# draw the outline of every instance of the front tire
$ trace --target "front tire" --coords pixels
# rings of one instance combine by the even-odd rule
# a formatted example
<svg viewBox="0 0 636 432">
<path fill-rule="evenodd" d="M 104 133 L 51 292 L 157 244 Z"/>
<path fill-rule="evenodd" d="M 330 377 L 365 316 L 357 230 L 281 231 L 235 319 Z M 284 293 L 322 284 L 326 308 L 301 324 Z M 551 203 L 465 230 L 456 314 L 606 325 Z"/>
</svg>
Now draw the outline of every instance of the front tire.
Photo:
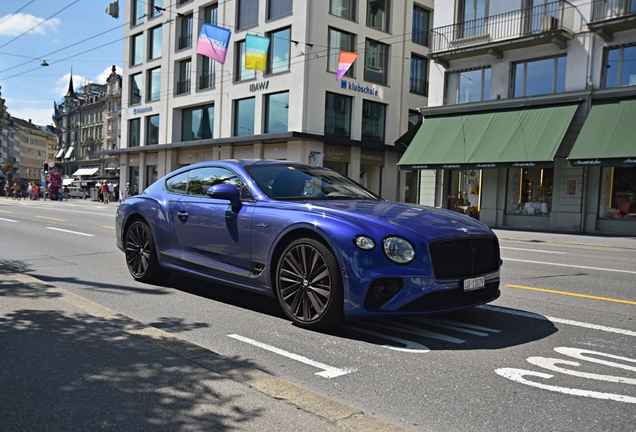
<svg viewBox="0 0 636 432">
<path fill-rule="evenodd" d="M 151 282 L 166 277 L 169 273 L 162 269 L 158 261 L 157 254 L 153 238 L 150 229 L 146 223 L 142 221 L 135 221 L 129 227 L 126 232 L 125 241 L 125 249 L 126 261 L 129 272 L 135 280 L 142 282 Z"/>
<path fill-rule="evenodd" d="M 312 329 L 326 328 L 337 324 L 342 321 L 344 296 L 342 280 L 338 263 L 332 252 L 321 242 L 309 238 L 296 240 L 286 247 L 282 254 L 277 266 L 275 283 L 277 296 L 284 312 L 294 323 L 302 327 Z"/>
</svg>

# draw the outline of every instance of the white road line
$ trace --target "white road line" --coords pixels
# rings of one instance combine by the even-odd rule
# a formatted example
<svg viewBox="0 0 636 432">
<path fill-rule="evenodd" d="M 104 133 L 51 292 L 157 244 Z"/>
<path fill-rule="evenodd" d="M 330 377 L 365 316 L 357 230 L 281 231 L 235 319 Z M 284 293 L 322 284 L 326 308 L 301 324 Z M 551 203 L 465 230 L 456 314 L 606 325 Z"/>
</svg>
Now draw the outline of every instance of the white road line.
<svg viewBox="0 0 636 432">
<path fill-rule="evenodd" d="M 96 235 L 79 232 L 67 230 L 53 227 L 45 227 L 48 229 L 64 232 L 79 235 L 85 236 L 89 236 L 91 237 Z"/>
<path fill-rule="evenodd" d="M 4 221 L 9 222 L 17 223 L 19 221 L 4 218 L 0 218 L 0 220 Z"/>
<path fill-rule="evenodd" d="M 393 340 L 406 346 L 404 347 L 398 347 L 390 345 L 382 345 L 385 347 L 397 351 L 419 353 L 426 353 L 430 351 L 428 347 L 412 341 L 388 335 L 368 330 L 353 326 L 347 325 L 342 325 L 339 327 L 346 328 L 351 329 L 351 330 L 368 334 L 389 340 Z"/>
<path fill-rule="evenodd" d="M 391 321 L 387 320 L 382 320 L 388 325 L 383 325 L 375 323 L 370 322 L 365 324 L 387 329 L 394 330 L 402 332 L 444 341 L 459 344 L 467 342 L 464 340 L 428 330 L 421 329 L 421 328 L 398 322 Z"/>
<path fill-rule="evenodd" d="M 485 327 L 483 326 L 470 324 L 456 321 L 448 320 L 440 318 L 426 318 L 427 321 L 434 321 L 447 324 L 465 328 L 469 329 L 480 330 L 492 333 L 500 333 L 502 330 L 491 328 Z"/>
<path fill-rule="evenodd" d="M 516 261 L 520 262 L 537 264 L 559 266 L 566 267 L 579 268 L 589 270 L 597 270 L 615 272 L 627 273 L 632 274 L 636 274 L 636 271 L 622 270 L 615 269 L 601 268 L 583 266 L 563 264 L 546 262 L 541 262 L 525 260 L 520 259 L 502 258 L 505 261 Z"/>
<path fill-rule="evenodd" d="M 528 249 L 522 248 L 506 247 L 500 246 L 500 250 L 501 249 L 518 250 L 532 252 L 550 253 L 555 254 L 567 254 L 564 252 L 552 251 L 540 250 Z"/>
<path fill-rule="evenodd" d="M 618 334 L 636 337 L 636 332 L 622 329 L 603 326 L 587 323 L 553 317 L 545 316 L 533 313 L 510 309 L 489 305 L 480 305 L 482 306 L 477 306 L 477 308 L 520 316 L 542 320 L 547 320 L 552 322 L 565 324 L 575 326 Z"/>
<path fill-rule="evenodd" d="M 269 351 L 292 359 L 323 370 L 322 372 L 318 372 L 315 374 L 327 378 L 332 378 L 344 375 L 350 373 L 351 370 L 338 369 L 322 363 L 320 363 L 297 354 L 291 353 L 283 350 L 245 337 L 235 334 L 230 334 L 227 336 Z"/>
</svg>

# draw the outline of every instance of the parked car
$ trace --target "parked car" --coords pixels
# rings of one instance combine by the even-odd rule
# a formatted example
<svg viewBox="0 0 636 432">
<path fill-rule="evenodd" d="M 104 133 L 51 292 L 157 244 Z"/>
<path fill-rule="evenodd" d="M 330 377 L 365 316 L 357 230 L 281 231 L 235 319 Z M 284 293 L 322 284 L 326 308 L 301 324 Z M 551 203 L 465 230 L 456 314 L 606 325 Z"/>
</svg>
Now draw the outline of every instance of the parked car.
<svg viewBox="0 0 636 432">
<path fill-rule="evenodd" d="M 497 237 L 488 227 L 473 218 L 445 209 L 386 201 L 348 178 L 326 168 L 284 161 L 205 161 L 178 169 L 151 185 L 141 194 L 126 199 L 119 205 L 116 216 L 116 245 L 125 253 L 128 269 L 134 279 L 145 282 L 162 281 L 169 272 L 178 272 L 238 288 L 251 290 L 277 298 L 286 315 L 299 326 L 316 329 L 335 325 L 345 318 L 432 314 L 470 307 L 495 300 L 499 295 L 501 259 Z"/>
<path fill-rule="evenodd" d="M 68 186 L 69 192 L 69 197 L 74 198 L 83 198 L 86 196 L 86 192 L 82 188 L 73 186 Z"/>
</svg>

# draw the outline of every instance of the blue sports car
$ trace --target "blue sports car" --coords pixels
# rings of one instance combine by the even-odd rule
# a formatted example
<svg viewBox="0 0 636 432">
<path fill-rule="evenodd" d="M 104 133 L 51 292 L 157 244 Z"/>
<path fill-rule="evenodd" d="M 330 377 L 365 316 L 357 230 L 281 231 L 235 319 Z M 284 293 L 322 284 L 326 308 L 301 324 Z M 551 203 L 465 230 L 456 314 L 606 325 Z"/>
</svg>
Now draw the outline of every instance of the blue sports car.
<svg viewBox="0 0 636 432">
<path fill-rule="evenodd" d="M 149 186 L 143 193 L 124 200 L 118 207 L 116 219 L 117 246 L 125 253 L 128 269 L 135 280 L 146 282 L 163 280 L 169 272 L 179 272 L 210 281 L 262 293 L 277 298 L 286 315 L 299 326 L 315 329 L 335 325 L 345 318 L 437 313 L 470 307 L 495 300 L 499 295 L 501 261 L 498 240 L 495 234 L 481 222 L 455 212 L 438 208 L 386 201 L 348 178 L 326 168 L 285 161 L 261 160 L 228 160 L 203 162 L 178 169 Z"/>
</svg>

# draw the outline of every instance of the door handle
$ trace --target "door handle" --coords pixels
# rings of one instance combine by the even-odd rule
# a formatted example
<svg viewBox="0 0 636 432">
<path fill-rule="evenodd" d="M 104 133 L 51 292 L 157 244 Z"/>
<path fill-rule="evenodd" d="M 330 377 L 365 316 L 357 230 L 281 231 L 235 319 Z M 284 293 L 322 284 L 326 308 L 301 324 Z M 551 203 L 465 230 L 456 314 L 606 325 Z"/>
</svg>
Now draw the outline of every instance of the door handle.
<svg viewBox="0 0 636 432">
<path fill-rule="evenodd" d="M 188 213 L 184 210 L 181 211 L 177 213 L 177 217 L 180 221 L 185 223 L 187 220 L 189 216 Z"/>
</svg>

